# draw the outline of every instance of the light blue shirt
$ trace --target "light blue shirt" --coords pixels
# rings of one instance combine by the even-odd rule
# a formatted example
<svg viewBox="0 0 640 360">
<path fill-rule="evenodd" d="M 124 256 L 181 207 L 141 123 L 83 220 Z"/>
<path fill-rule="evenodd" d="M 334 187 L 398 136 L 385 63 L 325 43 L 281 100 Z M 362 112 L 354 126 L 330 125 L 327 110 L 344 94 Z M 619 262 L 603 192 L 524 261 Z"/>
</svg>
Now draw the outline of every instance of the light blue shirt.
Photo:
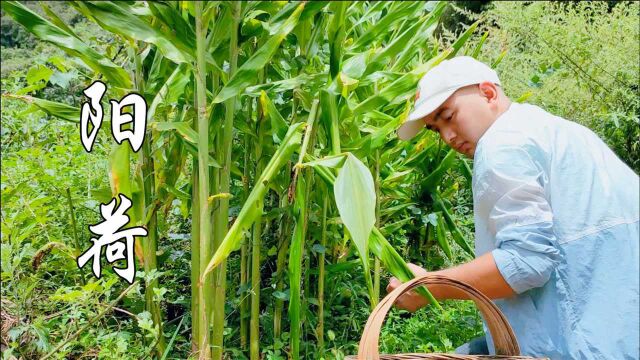
<svg viewBox="0 0 640 360">
<path fill-rule="evenodd" d="M 589 129 L 551 114 L 534 105 L 512 103 L 509 109 L 498 118 L 479 140 L 474 157 L 473 190 L 476 233 L 476 256 L 492 251 L 499 271 L 517 295 L 513 297 L 494 301 L 509 320 L 524 355 L 545 356 L 556 359 L 639 359 L 639 347 L 639 253 L 640 185 L 638 176 L 626 165 Z M 486 339 L 492 352 L 493 345 L 489 334 Z"/>
</svg>

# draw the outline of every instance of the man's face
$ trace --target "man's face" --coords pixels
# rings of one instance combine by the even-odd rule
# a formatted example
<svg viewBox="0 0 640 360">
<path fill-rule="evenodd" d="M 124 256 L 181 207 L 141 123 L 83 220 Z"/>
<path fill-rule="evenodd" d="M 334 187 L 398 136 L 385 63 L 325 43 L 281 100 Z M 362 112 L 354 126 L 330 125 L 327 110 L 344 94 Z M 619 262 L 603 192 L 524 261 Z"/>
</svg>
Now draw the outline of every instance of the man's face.
<svg viewBox="0 0 640 360">
<path fill-rule="evenodd" d="M 485 91 L 486 82 L 480 86 L 472 85 L 460 89 L 452 95 L 439 107 L 423 119 L 428 129 L 438 132 L 440 136 L 449 146 L 468 157 L 473 158 L 478 141 L 496 118 L 495 114 L 492 110 L 496 105 L 497 92 L 492 94 Z M 497 91 L 494 85 L 492 91 Z"/>
</svg>

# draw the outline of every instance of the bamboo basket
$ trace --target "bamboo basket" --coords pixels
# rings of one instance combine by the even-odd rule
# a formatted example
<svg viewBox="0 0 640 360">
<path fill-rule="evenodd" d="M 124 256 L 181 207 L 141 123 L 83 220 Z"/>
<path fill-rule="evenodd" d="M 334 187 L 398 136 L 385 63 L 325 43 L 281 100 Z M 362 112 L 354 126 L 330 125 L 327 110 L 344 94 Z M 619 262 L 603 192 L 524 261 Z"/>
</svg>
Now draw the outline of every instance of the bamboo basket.
<svg viewBox="0 0 640 360">
<path fill-rule="evenodd" d="M 369 317 L 360 342 L 357 356 L 349 356 L 345 359 L 356 360 L 417 360 L 421 359 L 436 360 L 451 360 L 458 359 L 462 360 L 487 359 L 532 359 L 541 360 L 549 358 L 536 358 L 520 355 L 520 349 L 513 331 L 505 317 L 490 299 L 474 288 L 465 283 L 442 276 L 436 275 L 428 275 L 415 278 L 403 284 L 390 293 L 378 304 Z M 476 304 L 486 322 L 494 342 L 496 355 L 463 355 L 439 353 L 428 353 L 386 354 L 380 355 L 378 351 L 380 331 L 386 315 L 395 302 L 400 296 L 421 285 L 436 285 L 453 287 L 466 293 Z"/>
</svg>

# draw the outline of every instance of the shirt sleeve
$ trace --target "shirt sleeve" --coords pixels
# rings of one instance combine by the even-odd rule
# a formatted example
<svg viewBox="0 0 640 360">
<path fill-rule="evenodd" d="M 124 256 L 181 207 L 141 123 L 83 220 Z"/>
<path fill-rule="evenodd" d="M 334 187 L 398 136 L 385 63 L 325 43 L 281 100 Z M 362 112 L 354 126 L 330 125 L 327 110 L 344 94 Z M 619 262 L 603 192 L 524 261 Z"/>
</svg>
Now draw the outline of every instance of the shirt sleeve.
<svg viewBox="0 0 640 360">
<path fill-rule="evenodd" d="M 480 190 L 476 200 L 488 218 L 487 224 L 491 234 L 495 234 L 495 248 L 492 253 L 498 269 L 506 281 L 516 293 L 520 294 L 530 289 L 543 286 L 549 279 L 560 259 L 560 252 L 556 246 L 557 242 L 553 229 L 553 214 L 546 197 L 543 184 L 548 179 L 534 146 L 528 146 L 522 143 L 495 148 L 484 160 L 477 178 Z"/>
</svg>

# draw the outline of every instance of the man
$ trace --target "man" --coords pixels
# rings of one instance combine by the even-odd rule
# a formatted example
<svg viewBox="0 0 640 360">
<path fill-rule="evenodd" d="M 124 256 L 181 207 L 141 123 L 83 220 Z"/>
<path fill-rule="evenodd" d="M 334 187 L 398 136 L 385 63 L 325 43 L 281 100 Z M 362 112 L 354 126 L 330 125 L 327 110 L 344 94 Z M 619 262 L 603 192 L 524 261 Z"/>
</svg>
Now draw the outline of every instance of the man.
<svg viewBox="0 0 640 360">
<path fill-rule="evenodd" d="M 466 282 L 494 300 L 510 322 L 523 354 L 561 359 L 637 359 L 639 355 L 639 178 L 589 129 L 551 114 L 536 106 L 511 102 L 501 89 L 497 74 L 484 64 L 469 57 L 458 57 L 443 62 L 430 70 L 421 80 L 414 110 L 398 131 L 400 139 L 409 140 L 425 127 L 438 133 L 448 145 L 474 160 L 472 189 L 474 202 L 476 259 L 458 266 L 433 272 Z M 494 350 L 488 333 L 485 340 L 478 339 L 458 349 L 458 353 L 480 353 Z M 428 302 L 416 293 L 408 293 L 399 299 L 397 306 L 413 312 Z M 429 289 L 437 299 L 465 299 L 464 294 L 434 286 Z M 392 277 L 386 291 L 394 290 L 401 283 Z M 423 268 L 411 265 L 415 275 L 428 274 Z"/>
</svg>

